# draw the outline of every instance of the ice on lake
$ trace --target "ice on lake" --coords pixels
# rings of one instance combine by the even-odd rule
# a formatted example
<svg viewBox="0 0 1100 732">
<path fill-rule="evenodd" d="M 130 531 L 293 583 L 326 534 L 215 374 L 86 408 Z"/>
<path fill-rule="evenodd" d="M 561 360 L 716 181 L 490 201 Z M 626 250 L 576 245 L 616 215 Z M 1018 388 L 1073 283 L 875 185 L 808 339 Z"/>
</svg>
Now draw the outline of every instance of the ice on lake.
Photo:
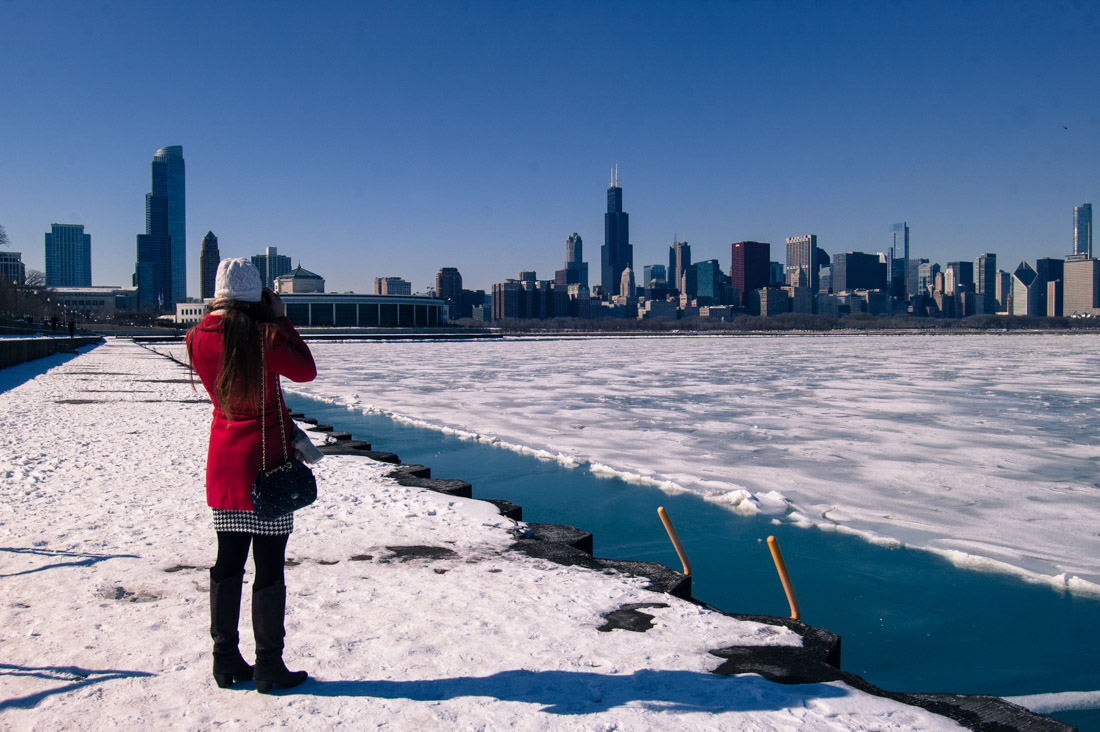
<svg viewBox="0 0 1100 732">
<path fill-rule="evenodd" d="M 445 430 L 676 491 L 694 491 L 735 511 L 770 513 L 823 529 L 857 532 L 873 541 L 911 545 L 939 552 L 960 565 L 1003 571 L 1088 594 L 1100 593 L 1100 441 L 1097 437 L 1100 377 L 1094 335 L 949 335 L 829 336 L 575 338 L 511 339 L 489 342 L 369 342 L 312 344 L 321 373 L 315 383 L 286 386 L 289 390 Z"/>
</svg>

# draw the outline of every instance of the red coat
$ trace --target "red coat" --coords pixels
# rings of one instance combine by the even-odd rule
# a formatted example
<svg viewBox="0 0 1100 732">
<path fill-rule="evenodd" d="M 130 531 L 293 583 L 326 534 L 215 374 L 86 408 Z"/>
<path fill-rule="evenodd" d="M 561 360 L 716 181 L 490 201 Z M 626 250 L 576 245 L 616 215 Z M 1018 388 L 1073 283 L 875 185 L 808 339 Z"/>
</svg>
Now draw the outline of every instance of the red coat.
<svg viewBox="0 0 1100 732">
<path fill-rule="evenodd" d="M 212 313 L 205 316 L 202 322 L 188 334 L 188 345 L 193 367 L 198 374 L 214 405 L 209 444 L 206 476 L 207 502 L 212 508 L 253 511 L 250 490 L 261 465 L 260 411 L 229 405 L 235 420 L 229 424 L 222 408 L 218 403 L 215 388 L 223 347 L 220 323 L 221 315 Z M 266 460 L 268 470 L 284 463 L 284 453 L 280 445 L 279 408 L 275 374 L 281 375 L 297 382 L 312 381 L 316 376 L 316 366 L 308 347 L 286 317 L 277 320 L 279 328 L 272 344 L 265 345 L 266 387 L 264 397 Z M 284 419 L 288 455 L 294 455 L 290 442 L 293 432 L 293 423 L 285 410 Z"/>
</svg>

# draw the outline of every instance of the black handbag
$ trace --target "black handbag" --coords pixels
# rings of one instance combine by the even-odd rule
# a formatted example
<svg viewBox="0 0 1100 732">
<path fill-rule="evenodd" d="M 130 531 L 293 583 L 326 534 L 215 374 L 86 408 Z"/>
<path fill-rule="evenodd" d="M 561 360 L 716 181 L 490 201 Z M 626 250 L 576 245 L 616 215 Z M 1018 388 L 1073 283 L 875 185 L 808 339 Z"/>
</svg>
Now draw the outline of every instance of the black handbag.
<svg viewBox="0 0 1100 732">
<path fill-rule="evenodd" d="M 278 375 L 276 377 L 281 442 L 284 454 L 284 463 L 270 470 L 266 469 L 266 422 L 264 410 L 265 378 L 266 371 L 263 349 L 263 333 L 261 328 L 261 426 L 262 466 L 251 489 L 251 496 L 256 516 L 263 520 L 274 520 L 313 503 L 317 496 L 316 480 L 311 470 L 298 459 L 287 454 L 284 421 L 285 408 Z"/>
</svg>

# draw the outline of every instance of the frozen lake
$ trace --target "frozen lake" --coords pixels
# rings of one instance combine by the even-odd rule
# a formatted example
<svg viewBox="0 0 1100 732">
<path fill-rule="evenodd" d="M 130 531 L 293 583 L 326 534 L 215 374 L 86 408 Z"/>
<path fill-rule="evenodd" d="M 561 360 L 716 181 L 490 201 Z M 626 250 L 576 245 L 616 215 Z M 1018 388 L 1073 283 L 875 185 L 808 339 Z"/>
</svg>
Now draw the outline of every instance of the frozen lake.
<svg viewBox="0 0 1100 732">
<path fill-rule="evenodd" d="M 856 533 L 874 542 L 931 549 L 959 565 L 1005 572 L 1086 595 L 1100 594 L 1100 438 L 1096 435 L 1100 379 L 1095 335 L 1025 335 L 580 338 L 483 342 L 369 342 L 312 344 L 321 374 L 310 385 L 285 384 L 288 390 L 367 412 L 376 411 L 410 422 L 657 486 L 668 492 L 692 491 L 737 512 L 773 514 L 779 520 Z"/>
</svg>

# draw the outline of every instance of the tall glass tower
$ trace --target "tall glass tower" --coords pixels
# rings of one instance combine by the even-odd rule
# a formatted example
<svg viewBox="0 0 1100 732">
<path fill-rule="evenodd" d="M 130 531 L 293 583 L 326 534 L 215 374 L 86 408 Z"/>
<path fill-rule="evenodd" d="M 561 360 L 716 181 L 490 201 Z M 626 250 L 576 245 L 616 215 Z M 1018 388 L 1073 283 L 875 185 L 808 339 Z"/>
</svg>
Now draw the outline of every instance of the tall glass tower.
<svg viewBox="0 0 1100 732">
<path fill-rule="evenodd" d="M 908 274 L 909 246 L 909 228 L 906 222 L 891 225 L 891 245 L 889 249 L 888 288 L 891 296 L 903 300 L 907 300 L 909 296 L 907 278 Z"/>
<path fill-rule="evenodd" d="M 605 242 L 601 251 L 601 282 L 605 295 L 611 296 L 620 295 L 622 272 L 628 268 L 633 269 L 633 257 L 632 246 L 629 242 L 628 213 L 623 212 L 622 190 L 618 182 L 617 165 L 612 174 L 608 190 L 608 208 L 605 217 Z"/>
<path fill-rule="evenodd" d="M 995 290 L 995 280 L 997 269 L 997 259 L 995 253 L 984 253 L 979 255 L 975 262 L 975 266 L 976 292 L 981 295 L 993 295 Z"/>
<path fill-rule="evenodd" d="M 45 274 L 47 287 L 91 287 L 91 251 L 90 235 L 85 233 L 83 225 L 56 224 L 51 224 L 51 231 L 45 234 Z"/>
<path fill-rule="evenodd" d="M 1073 254 L 1084 255 L 1088 258 L 1092 258 L 1092 203 L 1085 203 L 1074 208 L 1074 245 Z"/>
<path fill-rule="evenodd" d="M 181 146 L 168 146 L 158 150 L 154 156 L 151 168 L 151 192 L 146 194 L 146 233 L 137 237 L 137 263 L 133 282 L 138 288 L 139 303 L 144 307 L 168 308 L 186 298 L 185 165 Z"/>
</svg>

